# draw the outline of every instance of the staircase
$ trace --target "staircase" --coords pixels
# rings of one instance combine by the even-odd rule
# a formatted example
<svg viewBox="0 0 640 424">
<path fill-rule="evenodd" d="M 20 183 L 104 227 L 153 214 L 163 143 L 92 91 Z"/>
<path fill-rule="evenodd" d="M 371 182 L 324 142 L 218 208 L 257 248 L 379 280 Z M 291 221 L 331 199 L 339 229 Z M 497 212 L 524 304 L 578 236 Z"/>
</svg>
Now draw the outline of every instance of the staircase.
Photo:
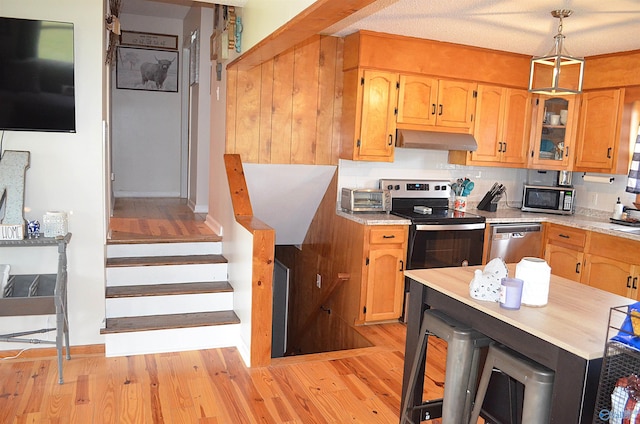
<svg viewBox="0 0 640 424">
<path fill-rule="evenodd" d="M 106 326 L 100 331 L 105 337 L 105 349 L 107 357 L 237 346 L 239 341 L 240 322 L 233 310 L 233 289 L 227 281 L 227 261 L 221 254 L 221 241 L 139 243 L 108 243 L 107 248 L 106 275 Z"/>
</svg>

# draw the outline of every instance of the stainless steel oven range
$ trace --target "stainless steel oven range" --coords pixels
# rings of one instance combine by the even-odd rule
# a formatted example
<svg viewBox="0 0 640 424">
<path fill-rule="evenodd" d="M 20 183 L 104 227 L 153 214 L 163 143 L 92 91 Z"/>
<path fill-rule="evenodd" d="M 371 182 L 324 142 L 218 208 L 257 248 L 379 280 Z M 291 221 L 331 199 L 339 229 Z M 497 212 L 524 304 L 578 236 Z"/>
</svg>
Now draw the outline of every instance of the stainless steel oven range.
<svg viewBox="0 0 640 424">
<path fill-rule="evenodd" d="M 380 188 L 390 190 L 392 201 L 391 213 L 410 220 L 406 267 L 408 269 L 451 267 L 473 265 L 481 265 L 484 239 L 485 221 L 484 217 L 467 212 L 456 211 L 449 208 L 450 186 L 448 181 L 432 179 L 409 180 L 391 179 L 380 179 Z M 409 289 L 405 284 L 405 294 Z"/>
</svg>

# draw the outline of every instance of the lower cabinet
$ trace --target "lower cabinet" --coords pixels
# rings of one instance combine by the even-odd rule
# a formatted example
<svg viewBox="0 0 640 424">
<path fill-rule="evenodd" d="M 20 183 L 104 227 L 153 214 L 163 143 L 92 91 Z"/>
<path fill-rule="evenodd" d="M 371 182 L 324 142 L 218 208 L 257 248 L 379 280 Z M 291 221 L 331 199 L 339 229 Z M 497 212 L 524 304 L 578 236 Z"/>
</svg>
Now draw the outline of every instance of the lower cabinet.
<svg viewBox="0 0 640 424">
<path fill-rule="evenodd" d="M 395 320 L 401 316 L 404 297 L 404 272 L 407 246 L 408 226 L 385 225 L 387 226 L 370 226 L 365 232 L 365 244 L 362 275 L 363 279 L 363 293 L 366 293 L 365 302 L 361 309 L 362 319 L 366 323 Z"/>
<path fill-rule="evenodd" d="M 585 271 L 582 282 L 591 286 L 634 299 L 638 299 L 638 288 L 640 276 L 640 258 L 637 254 L 640 250 L 640 242 L 624 238 L 592 232 L 590 238 L 588 253 L 585 257 Z"/>
<path fill-rule="evenodd" d="M 640 258 L 637 253 L 640 249 L 640 242 L 621 237 L 554 224 L 549 224 L 545 249 L 545 259 L 550 266 L 553 274 L 585 284 L 606 291 L 633 299 L 640 299 Z"/>
<path fill-rule="evenodd" d="M 547 231 L 545 253 L 545 259 L 551 268 L 553 274 L 572 280 L 581 282 L 585 246 L 587 237 L 587 231 L 571 227 L 554 224 L 549 224 Z"/>
</svg>

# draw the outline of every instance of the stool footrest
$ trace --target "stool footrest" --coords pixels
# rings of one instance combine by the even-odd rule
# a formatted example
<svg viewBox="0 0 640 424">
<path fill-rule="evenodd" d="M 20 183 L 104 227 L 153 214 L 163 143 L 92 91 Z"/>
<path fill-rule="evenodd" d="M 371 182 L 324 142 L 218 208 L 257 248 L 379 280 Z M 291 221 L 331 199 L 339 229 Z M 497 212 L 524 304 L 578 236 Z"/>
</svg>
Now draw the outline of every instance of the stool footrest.
<svg viewBox="0 0 640 424">
<path fill-rule="evenodd" d="M 414 424 L 411 417 L 415 411 L 420 411 L 420 421 L 437 419 L 442 417 L 443 399 L 434 399 L 426 401 L 419 405 L 410 407 L 405 413 L 404 422 L 406 422 Z"/>
</svg>

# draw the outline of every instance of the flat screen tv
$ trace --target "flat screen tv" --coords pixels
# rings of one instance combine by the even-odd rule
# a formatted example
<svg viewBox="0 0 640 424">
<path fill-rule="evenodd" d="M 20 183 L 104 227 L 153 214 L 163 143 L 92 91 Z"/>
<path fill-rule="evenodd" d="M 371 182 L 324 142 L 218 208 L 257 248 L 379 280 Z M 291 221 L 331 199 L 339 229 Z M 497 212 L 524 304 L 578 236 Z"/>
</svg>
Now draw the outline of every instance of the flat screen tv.
<svg viewBox="0 0 640 424">
<path fill-rule="evenodd" d="M 0 130 L 75 132 L 74 55 L 74 31 L 72 23 L 0 17 Z"/>
</svg>

